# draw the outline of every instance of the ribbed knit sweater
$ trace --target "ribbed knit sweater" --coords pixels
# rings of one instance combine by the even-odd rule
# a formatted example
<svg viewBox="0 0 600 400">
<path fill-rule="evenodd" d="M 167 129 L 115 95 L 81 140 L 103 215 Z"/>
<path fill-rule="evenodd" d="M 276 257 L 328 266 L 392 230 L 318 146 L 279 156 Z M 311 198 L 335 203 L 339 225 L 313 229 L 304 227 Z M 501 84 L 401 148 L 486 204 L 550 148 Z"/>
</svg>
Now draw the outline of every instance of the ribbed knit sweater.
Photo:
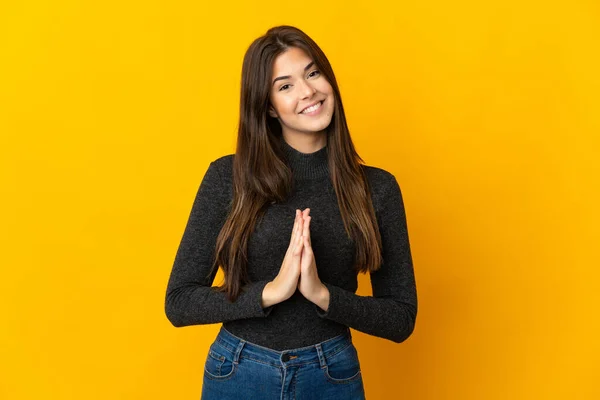
<svg viewBox="0 0 600 400">
<path fill-rule="evenodd" d="M 355 256 L 355 245 L 346 234 L 329 172 L 327 160 L 327 146 L 313 153 L 301 153 L 282 139 L 286 160 L 294 175 L 294 189 L 285 203 L 271 203 L 251 235 L 248 245 L 248 274 L 250 281 L 235 302 L 228 301 L 225 294 L 211 288 L 217 271 L 207 278 L 213 258 L 217 236 L 226 219 L 233 193 L 232 181 L 233 154 L 223 156 L 211 162 L 198 189 L 173 265 L 166 291 L 165 310 L 167 318 L 175 327 L 220 323 L 231 333 L 250 342 L 279 351 L 312 345 L 341 334 L 349 327 L 362 332 L 399 343 L 407 339 L 414 330 L 417 312 L 417 295 L 404 205 L 400 187 L 394 175 L 378 167 L 363 165 L 371 187 L 371 192 L 383 245 L 383 262 L 379 270 L 370 274 L 373 297 L 357 295 L 358 279 L 353 267 Z M 289 245 L 296 209 L 310 208 L 311 221 L 310 228 L 311 242 L 319 277 L 330 293 L 329 308 L 325 311 L 305 298 L 298 290 L 287 300 L 265 308 L 261 306 L 262 293 L 266 284 L 277 276 Z"/>
</svg>

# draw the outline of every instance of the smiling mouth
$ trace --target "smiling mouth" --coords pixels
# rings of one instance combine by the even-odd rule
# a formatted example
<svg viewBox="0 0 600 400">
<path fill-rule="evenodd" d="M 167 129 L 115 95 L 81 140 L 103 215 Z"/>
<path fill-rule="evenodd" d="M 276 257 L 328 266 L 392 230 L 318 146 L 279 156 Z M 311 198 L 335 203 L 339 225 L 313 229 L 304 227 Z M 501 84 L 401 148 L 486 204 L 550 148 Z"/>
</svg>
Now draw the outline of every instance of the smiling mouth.
<svg viewBox="0 0 600 400">
<path fill-rule="evenodd" d="M 301 114 L 305 114 L 316 111 L 317 110 L 321 107 L 324 101 L 323 99 L 322 101 L 320 101 L 314 105 L 306 108 L 299 113 Z M 305 112 L 306 110 L 310 109 L 313 108 L 311 111 Z M 314 108 L 315 107 L 317 108 Z"/>
</svg>

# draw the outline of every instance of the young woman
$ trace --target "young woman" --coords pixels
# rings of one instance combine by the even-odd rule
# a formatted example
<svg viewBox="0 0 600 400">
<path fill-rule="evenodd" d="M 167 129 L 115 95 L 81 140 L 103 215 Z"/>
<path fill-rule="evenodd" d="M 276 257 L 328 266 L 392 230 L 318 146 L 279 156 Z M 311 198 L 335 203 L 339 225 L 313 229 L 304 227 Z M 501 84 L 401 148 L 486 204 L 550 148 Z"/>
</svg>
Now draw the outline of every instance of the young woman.
<svg viewBox="0 0 600 400">
<path fill-rule="evenodd" d="M 175 259 L 167 289 L 165 307 L 167 317 L 175 327 L 223 322 L 204 364 L 202 399 L 365 399 L 359 358 L 349 328 L 400 343 L 413 333 L 417 311 L 417 295 L 402 195 L 395 176 L 383 169 L 363 164 L 352 143 L 337 82 L 328 59 L 313 40 L 294 26 L 276 26 L 250 44 L 243 61 L 240 115 L 236 154 L 222 156 L 211 162 L 200 185 Z M 374 296 L 356 296 L 358 272 L 369 272 Z M 219 265 L 223 268 L 225 280 L 221 287 L 211 287 Z"/>
</svg>

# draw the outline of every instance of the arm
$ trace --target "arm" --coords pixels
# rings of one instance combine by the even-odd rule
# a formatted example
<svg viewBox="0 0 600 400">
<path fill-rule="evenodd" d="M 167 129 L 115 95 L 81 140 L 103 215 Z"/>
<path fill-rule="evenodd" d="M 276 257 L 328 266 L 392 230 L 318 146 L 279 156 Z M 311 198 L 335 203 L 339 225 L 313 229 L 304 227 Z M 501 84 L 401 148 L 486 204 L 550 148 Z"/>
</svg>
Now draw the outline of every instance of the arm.
<svg viewBox="0 0 600 400">
<path fill-rule="evenodd" d="M 273 307 L 263 308 L 262 292 L 268 281 L 253 282 L 244 286 L 243 291 L 235 302 L 231 303 L 225 298 L 226 294 L 218 292 L 211 287 L 217 271 L 216 269 L 208 276 L 212 264 L 217 236 L 225 221 L 230 200 L 223 187 L 217 161 L 212 161 L 209 166 L 196 195 L 188 221 L 174 261 L 167 288 L 165 303 L 165 313 L 170 322 L 177 327 L 202 324 L 209 324 L 244 318 L 267 317 Z"/>
<path fill-rule="evenodd" d="M 414 330 L 417 312 L 417 295 L 404 206 L 400 188 L 394 176 L 390 174 L 387 193 L 383 201 L 378 223 L 382 238 L 383 254 L 383 262 L 380 269 L 370 274 L 373 296 L 361 296 L 329 283 L 323 282 L 329 294 L 323 293 L 323 304 L 328 304 L 327 312 L 315 305 L 318 315 L 348 326 L 362 332 L 391 340 L 399 344 L 408 338 Z"/>
</svg>

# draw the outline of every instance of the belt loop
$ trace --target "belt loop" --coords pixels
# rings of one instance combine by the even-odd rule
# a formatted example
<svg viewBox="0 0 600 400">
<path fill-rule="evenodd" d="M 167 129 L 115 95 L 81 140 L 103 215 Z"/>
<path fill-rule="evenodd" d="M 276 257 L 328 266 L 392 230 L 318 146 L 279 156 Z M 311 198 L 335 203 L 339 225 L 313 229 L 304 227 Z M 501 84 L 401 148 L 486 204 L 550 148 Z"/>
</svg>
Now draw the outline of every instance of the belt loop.
<svg viewBox="0 0 600 400">
<path fill-rule="evenodd" d="M 326 367 L 326 362 L 322 348 L 321 344 L 319 343 L 315 345 L 319 359 L 320 365 L 322 369 Z"/>
<path fill-rule="evenodd" d="M 236 364 L 239 364 L 239 360 L 242 349 L 244 346 L 246 342 L 245 340 L 241 339 L 240 340 L 238 344 L 234 355 L 234 360 L 232 361 Z"/>
</svg>

